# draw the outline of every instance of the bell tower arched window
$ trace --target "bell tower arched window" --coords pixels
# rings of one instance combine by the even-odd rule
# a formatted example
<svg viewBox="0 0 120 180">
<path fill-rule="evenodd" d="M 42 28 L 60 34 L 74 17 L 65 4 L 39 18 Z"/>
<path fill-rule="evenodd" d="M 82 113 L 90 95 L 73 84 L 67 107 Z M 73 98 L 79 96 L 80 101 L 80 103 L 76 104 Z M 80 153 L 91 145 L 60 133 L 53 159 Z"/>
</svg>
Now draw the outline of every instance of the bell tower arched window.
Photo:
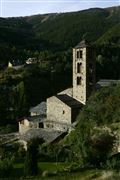
<svg viewBox="0 0 120 180">
<path fill-rule="evenodd" d="M 81 77 L 77 77 L 77 85 L 81 85 L 82 78 Z"/>
<path fill-rule="evenodd" d="M 83 52 L 84 51 L 80 50 L 80 58 L 84 57 L 83 56 Z"/>
<path fill-rule="evenodd" d="M 82 63 L 77 63 L 77 73 L 81 73 Z"/>
<path fill-rule="evenodd" d="M 82 58 L 83 58 L 83 51 L 82 50 L 78 50 L 77 53 L 77 59 Z"/>
</svg>

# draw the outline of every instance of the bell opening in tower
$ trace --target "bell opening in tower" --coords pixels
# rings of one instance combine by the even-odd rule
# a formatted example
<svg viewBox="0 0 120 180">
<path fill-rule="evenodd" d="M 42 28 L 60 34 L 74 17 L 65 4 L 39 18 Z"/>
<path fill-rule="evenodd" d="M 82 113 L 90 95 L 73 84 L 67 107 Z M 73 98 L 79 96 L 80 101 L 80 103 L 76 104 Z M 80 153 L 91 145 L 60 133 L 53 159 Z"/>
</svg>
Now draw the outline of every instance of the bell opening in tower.
<svg viewBox="0 0 120 180">
<path fill-rule="evenodd" d="M 81 77 L 77 77 L 77 85 L 81 85 L 82 78 Z"/>
<path fill-rule="evenodd" d="M 83 56 L 83 51 L 82 50 L 78 50 L 77 53 L 77 59 L 81 59 Z"/>
<path fill-rule="evenodd" d="M 82 67 L 82 63 L 77 63 L 77 73 L 81 73 Z"/>
</svg>

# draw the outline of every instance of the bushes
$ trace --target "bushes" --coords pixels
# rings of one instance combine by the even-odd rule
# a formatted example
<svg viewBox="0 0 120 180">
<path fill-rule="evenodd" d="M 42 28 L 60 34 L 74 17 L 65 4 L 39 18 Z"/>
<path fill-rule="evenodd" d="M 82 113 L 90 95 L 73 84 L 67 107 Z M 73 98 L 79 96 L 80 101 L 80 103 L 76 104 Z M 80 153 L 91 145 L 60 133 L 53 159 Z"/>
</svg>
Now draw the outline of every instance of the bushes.
<svg viewBox="0 0 120 180">
<path fill-rule="evenodd" d="M 107 158 L 111 152 L 114 144 L 115 139 L 116 141 L 114 133 L 110 130 L 110 128 L 99 126 L 101 127 L 95 127 L 95 126 L 94 122 L 86 122 L 85 124 L 84 120 L 78 127 L 76 136 L 74 141 L 77 143 L 72 147 L 73 151 L 75 148 L 76 152 L 76 155 L 77 153 L 81 162 L 82 160 L 83 164 L 89 164 L 89 166 L 93 166 L 98 167 L 102 164 L 101 163 L 105 162 Z"/>
<path fill-rule="evenodd" d="M 120 153 L 113 155 L 108 159 L 107 160 L 105 166 L 107 169 L 115 169 L 119 170 L 120 168 Z"/>
<path fill-rule="evenodd" d="M 108 158 L 114 149 L 113 148 L 118 140 L 118 138 L 117 134 L 119 135 L 119 129 L 120 112 L 119 108 L 120 102 L 120 85 L 119 82 L 116 86 L 112 86 L 104 88 L 94 93 L 89 99 L 86 106 L 84 106 L 82 110 L 80 112 L 77 119 L 78 121 L 78 125 L 75 131 L 74 131 L 67 137 L 65 142 L 62 142 L 69 146 L 71 150 L 75 154 L 80 164 L 82 161 L 83 165 L 89 165 L 89 167 L 93 166 L 96 167 L 100 167 Z M 114 123 L 115 127 L 112 126 Z M 114 162 L 110 162 L 113 163 L 114 165 Z"/>
<path fill-rule="evenodd" d="M 3 177 L 9 177 L 13 169 L 13 161 L 11 159 L 5 158 L 4 160 L 0 160 L 0 178 Z"/>
<path fill-rule="evenodd" d="M 32 140 L 28 143 L 26 156 L 24 170 L 25 175 L 29 175 L 29 176 L 33 175 L 37 175 L 38 171 L 38 145 L 43 143 L 44 142 L 43 139 L 34 139 Z"/>
<path fill-rule="evenodd" d="M 88 158 L 89 162 L 94 165 L 99 166 L 100 166 L 101 162 L 105 162 L 106 159 L 111 151 L 113 147 L 113 145 L 115 138 L 113 134 L 111 134 L 107 131 L 103 131 L 103 129 L 98 131 L 101 131 L 101 134 L 95 134 L 95 133 L 94 131 L 94 136 L 91 137 L 91 141 L 89 145 L 90 150 L 89 154 L 90 154 Z"/>
<path fill-rule="evenodd" d="M 44 162 L 63 162 L 67 161 L 69 162 L 73 161 L 73 152 L 68 148 L 70 147 L 59 145 L 61 144 L 48 144 L 50 145 L 45 146 L 47 145 L 44 146 L 39 148 L 39 153 L 40 159 Z"/>
<path fill-rule="evenodd" d="M 37 151 L 37 145 L 34 144 L 34 146 L 32 143 L 28 145 L 27 154 L 26 155 L 25 164 L 24 171 L 25 175 L 30 175 L 28 176 L 32 175 L 36 175 L 38 171 L 37 156 L 38 152 Z"/>
</svg>

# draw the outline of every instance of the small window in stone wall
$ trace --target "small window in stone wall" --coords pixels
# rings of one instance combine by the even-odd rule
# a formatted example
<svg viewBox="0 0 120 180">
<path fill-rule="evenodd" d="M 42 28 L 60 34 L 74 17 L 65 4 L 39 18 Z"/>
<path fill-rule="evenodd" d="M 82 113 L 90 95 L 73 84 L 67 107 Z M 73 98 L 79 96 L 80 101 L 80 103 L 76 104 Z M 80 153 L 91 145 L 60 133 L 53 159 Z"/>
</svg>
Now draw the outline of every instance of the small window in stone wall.
<svg viewBox="0 0 120 180">
<path fill-rule="evenodd" d="M 82 63 L 77 63 L 77 73 L 81 73 L 82 65 Z"/>
<path fill-rule="evenodd" d="M 77 85 L 81 85 L 82 78 L 81 77 L 77 77 Z"/>
<path fill-rule="evenodd" d="M 53 128 L 54 127 L 53 124 L 46 124 L 46 127 L 49 128 Z"/>
<path fill-rule="evenodd" d="M 39 128 L 43 128 L 43 123 L 39 123 Z"/>
<path fill-rule="evenodd" d="M 65 114 L 65 110 L 63 110 L 63 114 Z"/>
<path fill-rule="evenodd" d="M 84 51 L 80 50 L 80 58 L 84 57 L 83 56 L 83 52 Z"/>
<path fill-rule="evenodd" d="M 49 128 L 51 126 L 48 124 L 46 124 L 46 127 Z"/>
<path fill-rule="evenodd" d="M 82 58 L 83 56 L 83 52 L 84 51 L 80 50 L 78 51 L 77 52 L 77 58 Z"/>
<path fill-rule="evenodd" d="M 77 51 L 77 58 L 79 58 L 79 51 Z"/>
<path fill-rule="evenodd" d="M 19 122 L 21 123 L 20 124 L 24 125 L 24 120 L 23 120 Z"/>
</svg>

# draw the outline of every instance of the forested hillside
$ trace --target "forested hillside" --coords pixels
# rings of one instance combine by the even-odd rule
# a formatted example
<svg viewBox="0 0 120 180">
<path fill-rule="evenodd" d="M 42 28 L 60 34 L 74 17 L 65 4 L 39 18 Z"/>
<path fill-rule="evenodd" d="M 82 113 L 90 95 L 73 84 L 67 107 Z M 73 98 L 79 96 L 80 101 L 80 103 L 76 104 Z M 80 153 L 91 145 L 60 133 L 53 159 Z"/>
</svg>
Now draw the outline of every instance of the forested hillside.
<svg viewBox="0 0 120 180">
<path fill-rule="evenodd" d="M 115 33 L 119 31 L 120 11 L 120 7 L 113 7 L 105 9 L 96 8 L 90 9 L 77 12 L 65 13 L 59 13 L 40 15 L 30 16 L 26 17 L 10 18 L 0 18 L 0 64 L 5 65 L 9 60 L 18 58 L 24 61 L 26 59 L 29 57 L 34 56 L 38 58 L 45 59 L 56 59 L 56 55 L 59 59 L 59 53 L 68 52 L 68 50 L 76 45 L 83 37 L 88 39 L 89 41 L 94 42 L 102 36 L 102 39 L 106 39 L 111 31 L 113 32 L 111 36 L 112 36 L 111 40 L 116 41 L 117 35 Z M 44 52 L 47 50 L 48 52 L 47 58 Z M 98 45 L 102 40 L 98 41 Z M 60 61 L 62 62 L 62 57 Z M 119 42 L 117 39 L 117 43 Z"/>
<path fill-rule="evenodd" d="M 16 99 L 16 94 L 14 86 L 16 86 L 23 81 L 25 91 L 25 95 L 27 103 L 26 107 L 28 110 L 30 106 L 34 106 L 47 98 L 52 95 L 72 85 L 72 48 L 84 38 L 90 41 L 95 46 L 96 52 L 96 81 L 102 78 L 115 79 L 120 79 L 120 35 L 120 7 L 114 7 L 105 9 L 96 8 L 90 9 L 77 12 L 65 13 L 58 13 L 23 17 L 13 18 L 0 18 L 0 78 L 1 98 L 2 96 L 1 102 L 5 103 L 8 98 L 11 102 L 0 105 L 5 107 L 1 111 L 5 110 L 10 113 L 5 115 L 3 120 L 6 122 L 10 119 L 14 119 L 18 116 L 16 112 L 15 117 L 10 114 L 15 114 L 10 109 L 16 106 L 14 101 L 13 103 L 13 99 Z M 18 71 L 11 69 L 6 69 L 8 61 L 20 59 L 24 62 L 27 58 L 34 57 L 38 58 L 40 63 L 30 66 L 24 66 L 24 68 Z M 6 88 L 12 88 L 9 90 Z M 13 92 L 10 90 L 13 89 Z M 9 104 L 9 107 L 6 106 Z"/>
<path fill-rule="evenodd" d="M 110 87 L 106 87 L 93 93 L 89 99 L 86 106 L 84 106 L 82 110 L 80 112 L 77 119 L 78 121 L 78 125 L 75 131 L 72 131 L 69 136 L 64 139 L 61 143 L 65 145 L 63 146 L 69 147 L 74 154 L 74 158 L 79 159 L 81 165 L 98 166 L 105 167 L 105 160 L 106 161 L 113 154 L 117 152 L 117 149 L 119 145 L 120 120 L 120 111 L 119 107 L 120 101 L 120 84 L 119 82 L 116 86 L 112 85 L 112 83 Z M 118 164 L 120 168 L 120 161 L 118 162 L 114 161 L 113 165 L 111 161 L 110 163 L 106 165 L 109 168 L 115 168 Z M 119 157 L 118 160 L 120 160 Z"/>
<path fill-rule="evenodd" d="M 107 45 L 111 45 L 120 47 L 120 23 L 118 23 L 118 24 L 111 28 L 101 37 L 97 40 L 97 43 L 102 45 L 106 44 Z"/>
<path fill-rule="evenodd" d="M 0 134 L 6 134 L 18 131 L 18 119 L 29 116 L 30 114 L 29 109 L 50 97 L 67 88 L 72 86 L 72 48 L 83 39 L 87 39 L 93 45 L 96 52 L 96 81 L 102 78 L 111 79 L 120 79 L 120 7 L 105 8 L 107 9 L 95 8 L 77 12 L 65 13 L 57 13 L 31 16 L 15 18 L 0 18 Z M 57 167 L 56 171 L 52 174 L 45 171 L 46 175 L 41 176 L 41 169 L 39 170 L 40 178 L 48 178 L 52 175 L 57 175 L 58 171 L 58 162 L 67 162 L 70 166 L 61 171 L 62 167 L 61 166 L 59 175 L 63 179 L 60 172 L 67 173 L 71 176 L 70 172 L 81 171 L 94 168 L 98 170 L 98 174 L 100 169 L 107 170 L 116 169 L 119 173 L 120 165 L 120 152 L 116 155 L 120 142 L 120 82 L 116 85 L 112 84 L 108 87 L 97 89 L 90 96 L 85 106 L 82 107 L 76 120 L 76 128 L 65 136 L 59 143 L 55 143 L 40 145 L 38 149 L 37 148 L 35 139 L 29 143 L 27 152 L 24 151 L 22 146 L 16 146 L 15 149 L 9 149 L 11 144 L 6 144 L 6 148 L 8 148 L 8 153 L 5 152 L 4 148 L 0 148 L 0 177 L 18 177 L 21 179 L 28 178 L 33 178 L 33 175 L 37 174 L 37 161 L 43 162 L 45 161 L 49 162 L 54 161 Z M 17 70 L 13 68 L 7 68 L 8 61 L 13 60 L 20 60 L 24 62 L 27 58 L 31 58 L 34 57 L 38 60 L 35 64 L 26 64 L 21 68 Z M 94 173 L 93 175 L 86 179 L 97 179 L 98 175 Z M 43 139 L 40 138 L 40 144 L 43 143 Z M 33 165 L 35 167 L 35 174 L 31 171 L 34 171 Z M 27 164 L 24 167 L 24 173 L 23 170 L 23 164 Z M 105 178 L 109 179 L 110 175 Z M 70 163 L 75 161 L 75 164 Z"/>
<path fill-rule="evenodd" d="M 63 13 L 54 15 L 53 18 L 48 19 L 41 24 L 40 24 L 37 20 L 35 25 L 35 19 L 34 21 L 34 25 L 33 27 L 39 37 L 48 41 L 59 45 L 63 48 L 67 48 L 75 46 L 78 42 L 78 38 L 80 40 L 83 36 L 83 35 L 89 40 L 93 42 L 98 38 L 110 28 L 117 24 L 119 21 L 120 8 L 119 11 L 115 8 L 111 9 L 113 10 L 107 9 L 101 9 L 97 8 L 95 9 L 91 9 L 78 12 L 68 13 Z M 29 21 L 32 25 L 33 23 L 33 18 Z"/>
</svg>

